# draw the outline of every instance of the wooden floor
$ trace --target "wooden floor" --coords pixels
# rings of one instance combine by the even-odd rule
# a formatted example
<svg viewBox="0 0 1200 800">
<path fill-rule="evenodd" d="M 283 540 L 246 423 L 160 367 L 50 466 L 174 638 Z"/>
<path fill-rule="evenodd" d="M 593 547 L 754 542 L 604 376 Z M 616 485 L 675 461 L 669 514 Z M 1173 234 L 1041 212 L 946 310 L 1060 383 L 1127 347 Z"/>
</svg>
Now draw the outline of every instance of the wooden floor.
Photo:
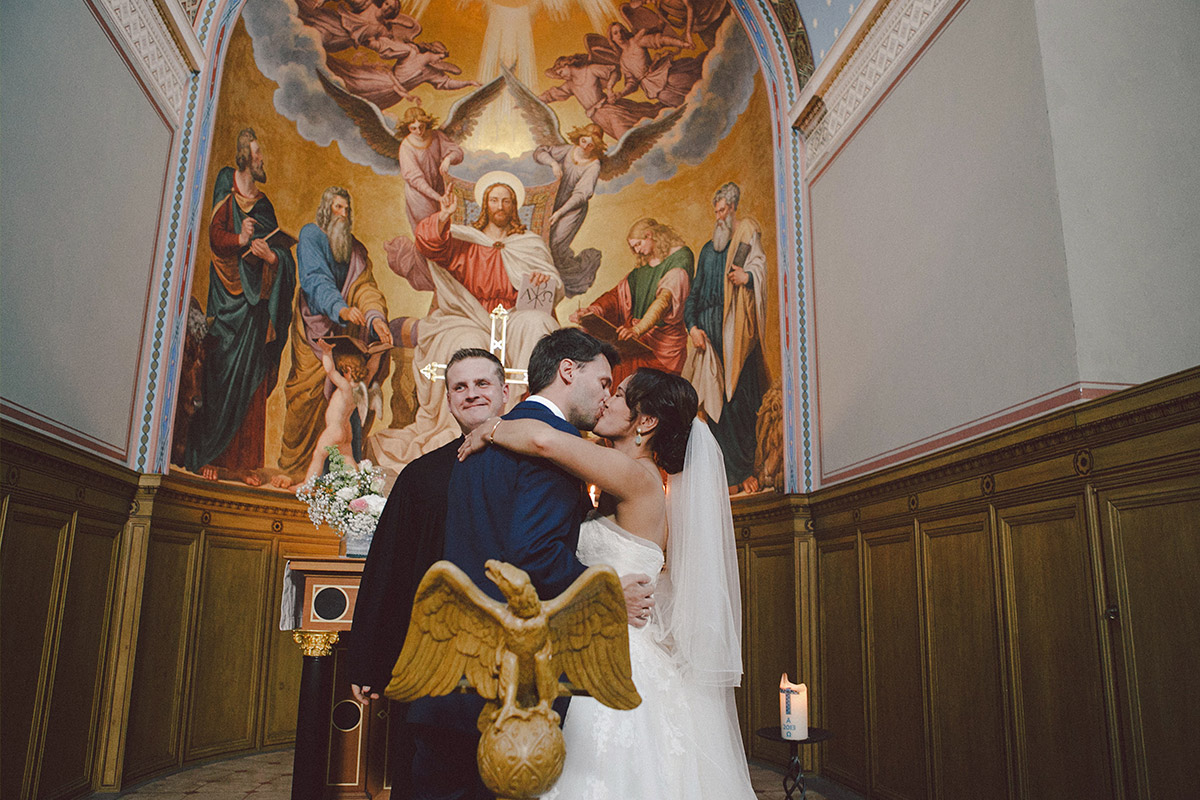
<svg viewBox="0 0 1200 800">
<path fill-rule="evenodd" d="M 141 785 L 120 795 L 121 799 L 155 800 L 286 800 L 290 798 L 293 752 L 289 749 L 246 756 L 194 767 Z M 772 768 L 750 763 L 752 783 L 758 800 L 783 800 L 782 775 Z M 818 777 L 811 777 L 808 782 L 807 800 L 862 800 L 858 795 Z"/>
</svg>

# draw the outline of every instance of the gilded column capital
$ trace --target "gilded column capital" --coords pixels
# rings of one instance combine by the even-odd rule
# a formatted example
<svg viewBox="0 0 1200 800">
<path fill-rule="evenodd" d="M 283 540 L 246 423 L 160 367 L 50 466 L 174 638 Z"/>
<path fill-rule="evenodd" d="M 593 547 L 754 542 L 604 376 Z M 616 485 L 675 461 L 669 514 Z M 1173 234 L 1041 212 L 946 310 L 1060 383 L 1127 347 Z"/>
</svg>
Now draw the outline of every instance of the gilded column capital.
<svg viewBox="0 0 1200 800">
<path fill-rule="evenodd" d="M 312 631 L 294 630 L 292 634 L 293 641 L 300 646 L 303 655 L 321 657 L 330 655 L 339 638 L 339 631 Z"/>
</svg>

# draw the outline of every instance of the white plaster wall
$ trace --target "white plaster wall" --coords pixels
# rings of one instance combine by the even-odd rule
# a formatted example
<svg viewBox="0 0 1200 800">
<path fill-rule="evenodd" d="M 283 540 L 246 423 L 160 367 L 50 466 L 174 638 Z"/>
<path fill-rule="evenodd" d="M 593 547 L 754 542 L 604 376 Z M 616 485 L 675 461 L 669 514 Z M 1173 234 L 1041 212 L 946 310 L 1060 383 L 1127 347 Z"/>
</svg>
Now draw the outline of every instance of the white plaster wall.
<svg viewBox="0 0 1200 800">
<path fill-rule="evenodd" d="M 79 0 L 4 1 L 0 29 L 0 348 L 0 393 L 7 402 L 33 409 L 57 423 L 122 451 L 127 446 L 135 390 L 138 350 L 147 313 L 147 296 L 171 133 L 86 5 Z"/>
<path fill-rule="evenodd" d="M 828 475 L 1078 381 L 1070 298 L 1034 12 L 1031 0 L 970 0 L 811 186 L 811 250 L 813 263 L 820 443 L 823 475 Z"/>
<path fill-rule="evenodd" d="M 1035 0 L 1082 377 L 1086 380 L 1125 383 L 1144 382 L 1200 363 L 1200 3 L 1195 0 L 1159 0 L 1144 5 L 1115 0 Z"/>
</svg>

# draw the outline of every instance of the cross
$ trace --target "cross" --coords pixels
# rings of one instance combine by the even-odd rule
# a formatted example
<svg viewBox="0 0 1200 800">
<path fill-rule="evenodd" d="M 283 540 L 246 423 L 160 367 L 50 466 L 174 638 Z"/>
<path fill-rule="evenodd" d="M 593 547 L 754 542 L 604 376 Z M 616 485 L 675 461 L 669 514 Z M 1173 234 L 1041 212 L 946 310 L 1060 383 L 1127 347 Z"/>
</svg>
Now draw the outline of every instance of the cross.
<svg viewBox="0 0 1200 800">
<path fill-rule="evenodd" d="M 800 694 L 800 690 L 788 687 L 786 688 L 780 688 L 780 693 L 785 696 L 785 714 L 792 714 L 791 703 L 792 695 L 796 695 Z"/>
<path fill-rule="evenodd" d="M 506 355 L 507 326 L 509 310 L 498 304 L 490 314 L 491 325 L 489 350 L 503 363 Z M 446 364 L 431 362 L 420 369 L 420 373 L 427 379 L 433 381 L 444 380 Z M 528 371 L 524 369 L 505 368 L 506 383 L 524 385 L 528 384 Z M 499 323 L 500 333 L 497 337 L 497 323 Z"/>
</svg>

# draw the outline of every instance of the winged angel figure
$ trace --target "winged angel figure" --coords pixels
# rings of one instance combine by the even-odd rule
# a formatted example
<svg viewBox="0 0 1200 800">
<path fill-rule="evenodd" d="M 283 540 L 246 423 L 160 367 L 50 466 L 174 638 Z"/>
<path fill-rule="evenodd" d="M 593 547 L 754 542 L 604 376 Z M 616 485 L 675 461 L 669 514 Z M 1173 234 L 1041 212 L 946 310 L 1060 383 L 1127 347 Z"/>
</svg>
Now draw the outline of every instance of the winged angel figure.
<svg viewBox="0 0 1200 800">
<path fill-rule="evenodd" d="M 567 690 L 558 682 L 561 674 L 605 705 L 618 709 L 636 708 L 642 700 L 632 681 L 625 607 L 620 581 L 612 567 L 592 566 L 556 599 L 541 601 L 527 573 L 510 564 L 489 559 L 485 573 L 506 597 L 507 605 L 494 600 L 477 587 L 464 572 L 446 560 L 432 566 L 419 584 L 404 645 L 385 695 L 400 702 L 451 693 L 464 675 L 480 696 L 490 701 L 480 715 L 480 770 L 487 787 L 503 797 L 536 796 L 549 788 L 560 774 L 564 753 L 558 715 L 550 704 Z M 520 792 L 508 782 L 520 776 Z M 492 743 L 504 751 L 488 755 Z M 531 772 L 538 772 L 538 779 L 528 782 Z M 508 728 L 514 718 L 522 722 Z"/>
<path fill-rule="evenodd" d="M 668 131 L 675 126 L 686 110 L 686 105 L 680 105 L 651 122 L 644 122 L 625 131 L 611 151 L 606 151 L 604 132 L 595 122 L 575 129 L 564 135 L 557 114 L 537 95 L 503 66 L 502 75 L 537 145 L 534 154 L 535 161 L 550 166 L 559 182 L 549 221 L 549 244 L 555 265 L 564 281 L 565 294 L 572 296 L 586 292 L 592 284 L 600 263 L 600 252 L 591 247 L 576 255 L 570 246 L 586 218 L 589 202 L 599 182 L 611 180 L 624 174 Z"/>
<path fill-rule="evenodd" d="M 474 130 L 483 111 L 504 89 L 506 78 L 500 76 L 459 99 L 452 106 L 447 121 L 439 128 L 437 119 L 419 107 L 408 107 L 399 125 L 383 112 L 378 105 L 348 91 L 319 70 L 318 76 L 326 92 L 357 125 L 365 142 L 380 155 L 398 163 L 406 188 L 406 212 L 413 231 L 420 220 L 438 212 L 440 199 L 446 190 L 445 178 L 448 167 L 464 160 L 461 144 Z"/>
</svg>

